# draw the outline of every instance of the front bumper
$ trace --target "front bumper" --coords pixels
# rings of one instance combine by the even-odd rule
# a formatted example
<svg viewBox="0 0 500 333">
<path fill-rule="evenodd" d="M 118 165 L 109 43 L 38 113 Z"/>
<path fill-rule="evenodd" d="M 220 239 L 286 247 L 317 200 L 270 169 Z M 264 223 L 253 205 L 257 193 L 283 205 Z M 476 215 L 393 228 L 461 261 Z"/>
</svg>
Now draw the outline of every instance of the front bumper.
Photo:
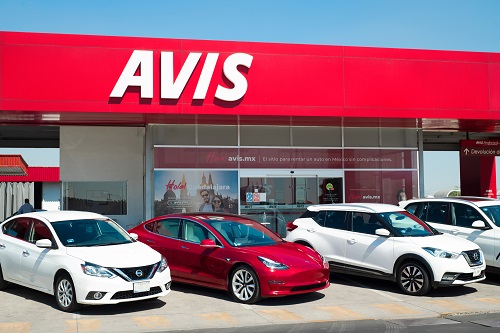
<svg viewBox="0 0 500 333">
<path fill-rule="evenodd" d="M 81 304 L 97 305 L 100 304 L 115 304 L 125 302 L 155 298 L 167 295 L 170 291 L 171 280 L 170 269 L 166 268 L 162 273 L 156 272 L 151 279 L 138 281 L 126 281 L 120 277 L 110 278 L 97 277 L 86 275 L 82 273 L 73 278 L 76 292 L 77 302 Z M 149 288 L 144 288 L 134 292 L 134 283 L 140 283 L 145 282 Z"/>
<path fill-rule="evenodd" d="M 262 297 L 272 297 L 283 296 L 307 293 L 318 291 L 329 287 L 330 283 L 330 272 L 328 268 L 321 268 L 313 269 L 301 267 L 299 268 L 284 270 L 278 270 L 267 272 L 264 274 L 260 274 L 261 288 L 261 293 Z"/>
</svg>

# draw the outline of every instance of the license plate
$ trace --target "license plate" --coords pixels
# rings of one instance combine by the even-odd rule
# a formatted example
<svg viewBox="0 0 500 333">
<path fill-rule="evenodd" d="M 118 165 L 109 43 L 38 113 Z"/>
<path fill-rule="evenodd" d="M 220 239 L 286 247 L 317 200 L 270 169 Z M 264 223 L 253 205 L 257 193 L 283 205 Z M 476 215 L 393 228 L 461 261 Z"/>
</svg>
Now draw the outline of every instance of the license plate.
<svg viewBox="0 0 500 333">
<path fill-rule="evenodd" d="M 149 291 L 150 289 L 150 285 L 149 281 L 145 282 L 139 282 L 133 283 L 133 289 L 134 293 L 145 292 Z"/>
<path fill-rule="evenodd" d="M 481 275 L 481 269 L 474 269 L 473 273 L 473 277 L 476 277 Z"/>
</svg>

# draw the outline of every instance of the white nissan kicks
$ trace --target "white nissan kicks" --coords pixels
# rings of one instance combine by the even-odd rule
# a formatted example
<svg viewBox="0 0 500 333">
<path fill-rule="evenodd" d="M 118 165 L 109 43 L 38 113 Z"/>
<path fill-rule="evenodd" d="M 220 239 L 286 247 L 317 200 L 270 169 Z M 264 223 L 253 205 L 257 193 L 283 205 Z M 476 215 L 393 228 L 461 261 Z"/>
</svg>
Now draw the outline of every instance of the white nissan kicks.
<svg viewBox="0 0 500 333">
<path fill-rule="evenodd" d="M 400 207 L 386 204 L 364 204 L 341 204 L 309 206 L 304 214 L 294 221 L 287 224 L 287 241 L 299 243 L 312 247 L 324 256 L 333 271 L 385 279 L 397 282 L 404 293 L 411 295 L 424 295 L 433 287 L 462 285 L 485 280 L 483 254 L 478 246 L 472 242 L 453 236 L 440 233 Z"/>
<path fill-rule="evenodd" d="M 88 212 L 62 211 L 46 211 L 15 215 L 0 225 L 0 289 L 5 288 L 10 282 L 54 295 L 58 306 L 61 310 L 71 312 L 77 310 L 81 304 L 111 304 L 160 297 L 169 293 L 171 281 L 170 270 L 164 257 L 159 253 L 148 246 L 136 240 L 137 236 L 130 235 L 115 222 L 105 216 Z"/>
</svg>

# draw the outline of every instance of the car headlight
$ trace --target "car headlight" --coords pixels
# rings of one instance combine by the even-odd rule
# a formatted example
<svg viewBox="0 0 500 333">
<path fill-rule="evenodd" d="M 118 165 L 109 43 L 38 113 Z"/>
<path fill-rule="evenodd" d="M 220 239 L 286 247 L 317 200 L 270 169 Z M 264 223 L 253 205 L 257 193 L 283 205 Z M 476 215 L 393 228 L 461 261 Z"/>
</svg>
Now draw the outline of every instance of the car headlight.
<svg viewBox="0 0 500 333">
<path fill-rule="evenodd" d="M 168 264 L 167 259 L 163 256 L 162 255 L 158 270 L 160 273 L 164 271 L 164 270 L 168 268 Z"/>
<path fill-rule="evenodd" d="M 457 259 L 460 255 L 461 254 L 435 248 L 427 247 L 423 248 L 425 251 L 436 257 L 441 258 Z"/>
<path fill-rule="evenodd" d="M 118 275 L 116 275 L 110 270 L 104 267 L 97 265 L 91 263 L 85 262 L 85 264 L 81 264 L 82 269 L 83 273 L 92 276 L 108 278 L 114 278 Z"/>
<path fill-rule="evenodd" d="M 288 266 L 282 263 L 277 262 L 267 258 L 259 256 L 258 259 L 267 267 L 272 269 L 281 270 L 285 270 L 289 268 Z"/>
</svg>

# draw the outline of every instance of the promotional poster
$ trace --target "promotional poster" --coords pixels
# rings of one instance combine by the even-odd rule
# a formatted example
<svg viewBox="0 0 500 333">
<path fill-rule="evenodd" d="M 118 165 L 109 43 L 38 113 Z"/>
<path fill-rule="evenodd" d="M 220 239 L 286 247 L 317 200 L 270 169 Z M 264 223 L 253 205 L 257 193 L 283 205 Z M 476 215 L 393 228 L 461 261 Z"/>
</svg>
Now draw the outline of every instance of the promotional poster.
<svg viewBox="0 0 500 333">
<path fill-rule="evenodd" d="M 155 190 L 154 198 L 155 202 L 155 216 L 184 212 L 213 211 L 219 212 L 238 213 L 238 172 L 235 170 L 183 170 L 155 170 L 154 174 Z"/>
</svg>

